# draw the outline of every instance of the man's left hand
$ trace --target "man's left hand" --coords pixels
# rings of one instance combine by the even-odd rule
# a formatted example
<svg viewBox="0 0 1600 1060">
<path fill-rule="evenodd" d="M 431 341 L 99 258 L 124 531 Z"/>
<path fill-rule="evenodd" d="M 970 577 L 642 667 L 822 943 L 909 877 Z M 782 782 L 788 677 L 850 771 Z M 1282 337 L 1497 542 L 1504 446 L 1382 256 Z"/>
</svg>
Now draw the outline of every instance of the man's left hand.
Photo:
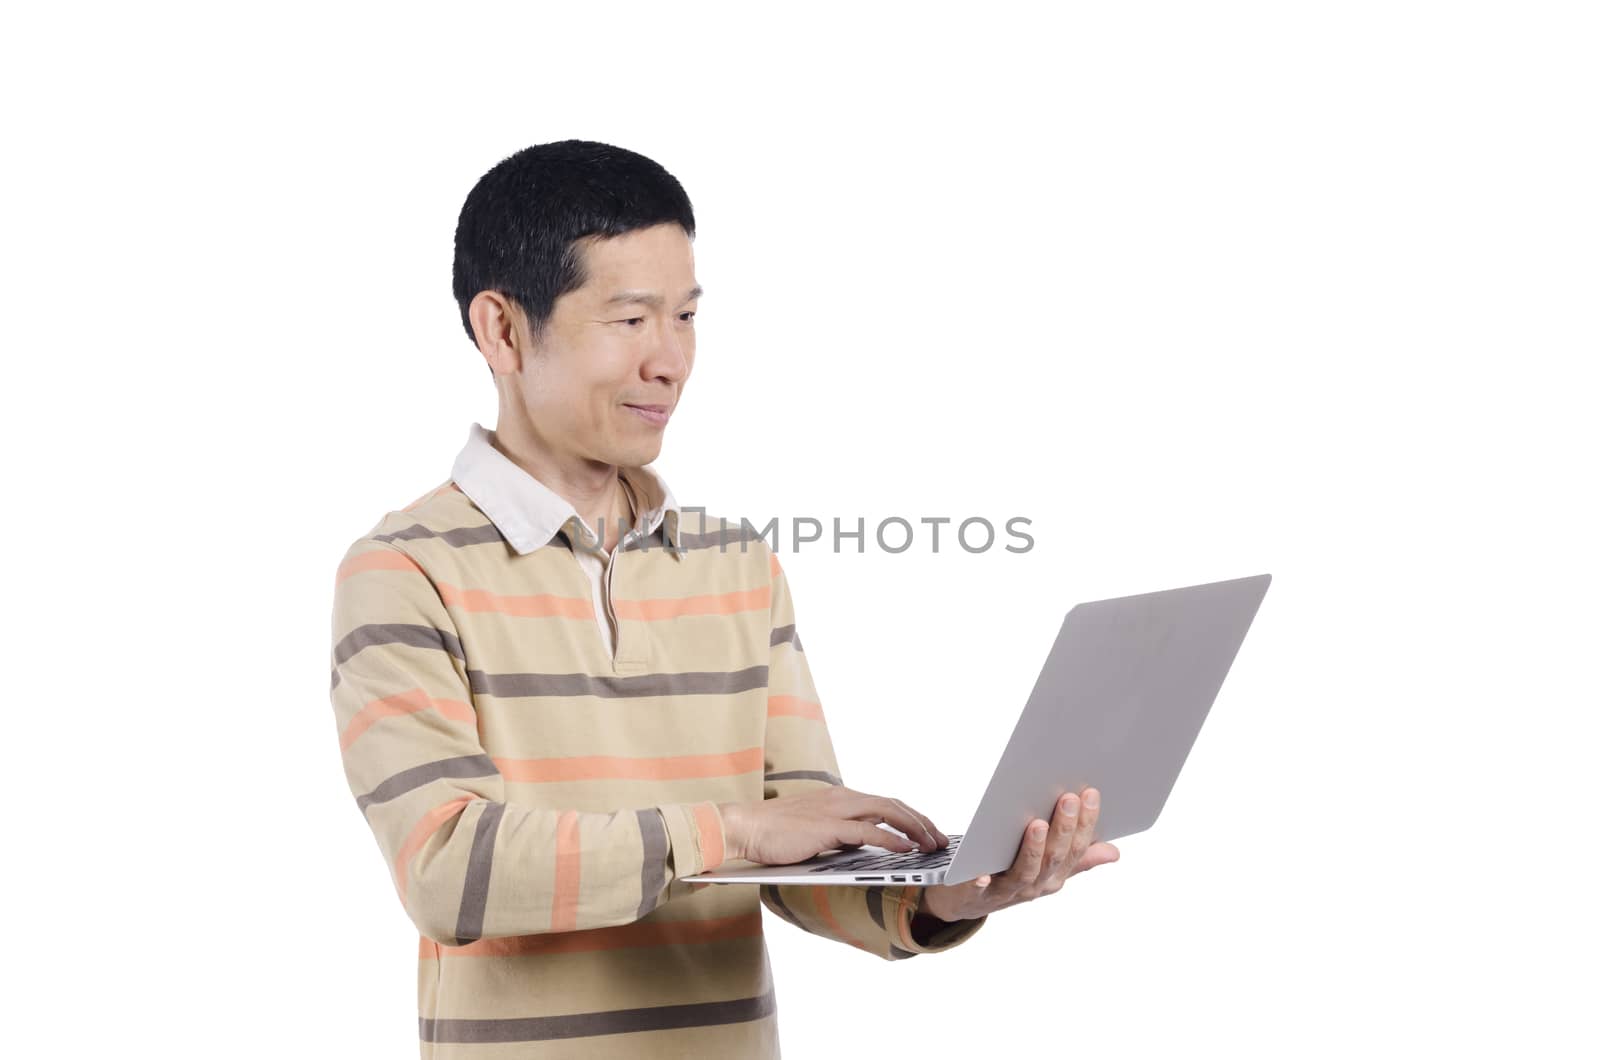
<svg viewBox="0 0 1600 1060">
<path fill-rule="evenodd" d="M 996 876 L 985 875 L 961 884 L 926 886 L 919 911 L 947 922 L 981 917 L 991 912 L 1057 892 L 1072 874 L 1118 860 L 1121 852 L 1109 842 L 1091 842 L 1099 811 L 1099 792 L 1090 786 L 1079 795 L 1068 793 L 1059 800 L 1049 824 L 1038 818 L 1031 821 L 1012 866 Z"/>
</svg>

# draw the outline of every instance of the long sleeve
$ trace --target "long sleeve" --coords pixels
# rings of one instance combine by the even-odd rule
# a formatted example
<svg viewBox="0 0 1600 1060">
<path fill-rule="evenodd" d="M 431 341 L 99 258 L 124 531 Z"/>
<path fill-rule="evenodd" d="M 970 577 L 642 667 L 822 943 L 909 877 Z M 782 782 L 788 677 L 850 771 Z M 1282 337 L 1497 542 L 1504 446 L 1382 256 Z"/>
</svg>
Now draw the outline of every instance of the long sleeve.
<svg viewBox="0 0 1600 1060">
<path fill-rule="evenodd" d="M 715 867 L 724 860 L 724 827 L 714 802 L 675 804 L 605 813 L 536 808 L 507 802 L 507 781 L 480 741 L 466 651 L 438 589 L 411 555 L 397 546 L 365 538 L 351 545 L 339 568 L 334 593 L 331 695 L 345 772 L 358 807 L 375 836 L 405 910 L 423 936 L 450 946 L 483 939 L 616 926 L 640 919 L 665 900 L 678 878 Z"/>
<path fill-rule="evenodd" d="M 768 715 L 766 728 L 764 798 L 797 794 L 817 786 L 843 783 L 820 702 L 796 628 L 794 603 L 781 565 L 769 549 L 771 616 Z M 962 921 L 940 928 L 925 946 L 914 939 L 910 926 L 924 888 L 916 886 L 761 885 L 761 901 L 778 916 L 805 931 L 848 944 L 885 959 L 893 960 L 952 948 L 974 935 L 986 918 Z"/>
</svg>

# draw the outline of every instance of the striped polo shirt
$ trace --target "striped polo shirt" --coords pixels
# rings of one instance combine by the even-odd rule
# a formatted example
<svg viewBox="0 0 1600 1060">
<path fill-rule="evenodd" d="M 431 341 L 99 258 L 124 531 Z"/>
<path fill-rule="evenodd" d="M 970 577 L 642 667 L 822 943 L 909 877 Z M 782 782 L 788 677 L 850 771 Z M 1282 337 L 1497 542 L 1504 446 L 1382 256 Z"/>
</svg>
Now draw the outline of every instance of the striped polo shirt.
<svg viewBox="0 0 1600 1060">
<path fill-rule="evenodd" d="M 451 479 L 500 529 L 510 546 L 522 554 L 547 544 L 554 535 L 561 534 L 590 581 L 598 628 L 609 654 L 615 650 L 614 620 L 606 605 L 606 579 L 611 557 L 603 548 L 605 525 L 590 527 L 569 501 L 519 467 L 494 446 L 494 433 L 475 422 L 453 465 Z M 666 512 L 680 512 L 678 504 L 659 474 L 648 467 L 619 468 L 619 479 L 632 513 L 630 531 L 636 529 L 641 536 L 660 535 Z"/>
<path fill-rule="evenodd" d="M 954 948 L 982 926 L 982 919 L 948 925 L 921 945 L 910 932 L 920 887 L 692 885 L 681 880 L 725 860 L 719 803 L 780 797 L 843 782 L 807 664 L 784 571 L 770 547 L 745 524 L 665 504 L 660 480 L 650 509 L 658 531 L 619 543 L 610 558 L 609 589 L 617 636 L 611 650 L 598 626 L 593 587 L 564 532 L 533 542 L 522 527 L 496 522 L 539 507 L 527 500 L 489 514 L 451 479 L 381 520 L 348 547 L 336 573 L 332 626 L 332 702 L 345 776 L 419 937 L 417 987 L 421 1057 L 778 1057 L 776 993 L 763 936 L 762 906 L 793 926 L 889 960 Z M 509 462 L 528 492 L 547 488 Z"/>
</svg>

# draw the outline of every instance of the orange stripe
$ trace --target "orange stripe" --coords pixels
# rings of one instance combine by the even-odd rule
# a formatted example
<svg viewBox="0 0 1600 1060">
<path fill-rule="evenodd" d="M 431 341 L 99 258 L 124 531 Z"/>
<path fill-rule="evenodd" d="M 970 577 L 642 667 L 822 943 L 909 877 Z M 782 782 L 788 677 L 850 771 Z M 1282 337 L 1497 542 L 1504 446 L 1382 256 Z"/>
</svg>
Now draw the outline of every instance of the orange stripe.
<svg viewBox="0 0 1600 1060">
<path fill-rule="evenodd" d="M 614 600 L 613 605 L 618 618 L 653 621 L 692 615 L 720 615 L 752 610 L 764 610 L 770 608 L 770 587 L 761 587 L 756 589 L 732 591 L 718 594 L 707 594 L 678 598 L 663 598 L 632 600 Z"/>
<path fill-rule="evenodd" d="M 341 564 L 336 575 L 336 584 L 355 574 L 373 571 L 398 570 L 422 573 L 420 568 L 405 554 L 384 549 L 365 552 L 352 557 Z"/>
<path fill-rule="evenodd" d="M 714 805 L 709 803 L 700 803 L 693 806 L 693 816 L 700 834 L 704 862 L 703 871 L 711 870 L 721 865 L 725 859 L 725 855 L 721 827 L 718 814 Z"/>
<path fill-rule="evenodd" d="M 820 721 L 824 720 L 820 703 L 789 695 L 768 696 L 767 717 L 796 716 Z"/>
<path fill-rule="evenodd" d="M 413 510 L 453 485 L 453 482 L 448 482 L 431 490 L 404 507 L 400 510 L 409 512 Z"/>
<path fill-rule="evenodd" d="M 420 687 L 369 702 L 353 717 L 341 735 L 340 747 L 343 752 L 365 731 L 382 718 L 405 715 L 432 708 L 450 720 L 476 724 L 476 714 L 472 707 L 461 701 L 431 698 Z"/>
<path fill-rule="evenodd" d="M 572 931 L 576 926 L 580 881 L 581 850 L 577 810 L 567 810 L 558 817 L 556 841 L 555 880 L 550 930 L 557 933 Z"/>
<path fill-rule="evenodd" d="M 566 597 L 554 594 L 522 595 L 503 595 L 480 589 L 464 589 L 444 583 L 437 583 L 440 596 L 446 604 L 470 612 L 491 612 L 520 617 L 557 617 L 596 620 L 591 599 Z"/>
<path fill-rule="evenodd" d="M 414 827 L 402 845 L 395 859 L 395 872 L 397 887 L 403 904 L 406 896 L 409 861 L 432 834 L 438 830 L 446 821 L 461 811 L 474 800 L 474 796 L 464 796 L 436 807 L 428 812 Z"/>
<path fill-rule="evenodd" d="M 834 916 L 827 896 L 828 886 L 824 885 L 819 885 L 809 888 L 814 893 L 815 905 L 826 926 L 838 937 L 851 945 L 863 950 L 868 949 L 865 944 L 852 936 L 844 930 Z"/>
<path fill-rule="evenodd" d="M 541 934 L 485 939 L 462 946 L 441 945 L 420 935 L 419 957 L 423 959 L 446 957 L 495 957 L 532 956 L 629 948 L 704 944 L 757 936 L 762 933 L 761 912 L 713 919 L 681 921 L 639 921 L 617 926 L 551 934 Z"/>
<path fill-rule="evenodd" d="M 769 567 L 771 576 L 776 579 L 781 572 L 781 568 L 775 552 L 769 552 L 770 562 Z"/>
<path fill-rule="evenodd" d="M 529 783 L 563 782 L 607 779 L 670 780 L 734 776 L 764 768 L 762 747 L 753 747 L 730 753 L 643 758 L 601 755 L 535 759 L 493 758 L 495 764 L 506 781 Z"/>
</svg>

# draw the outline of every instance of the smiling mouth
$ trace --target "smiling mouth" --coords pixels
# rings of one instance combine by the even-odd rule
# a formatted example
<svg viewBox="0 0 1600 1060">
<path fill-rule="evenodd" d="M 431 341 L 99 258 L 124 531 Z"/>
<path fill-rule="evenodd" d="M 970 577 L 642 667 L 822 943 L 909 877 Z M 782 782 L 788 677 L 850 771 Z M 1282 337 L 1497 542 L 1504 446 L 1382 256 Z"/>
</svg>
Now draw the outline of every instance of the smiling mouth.
<svg viewBox="0 0 1600 1060">
<path fill-rule="evenodd" d="M 667 406 L 657 405 L 643 405 L 625 404 L 625 406 L 653 425 L 661 426 L 667 422 L 669 415 L 669 410 Z"/>
</svg>

